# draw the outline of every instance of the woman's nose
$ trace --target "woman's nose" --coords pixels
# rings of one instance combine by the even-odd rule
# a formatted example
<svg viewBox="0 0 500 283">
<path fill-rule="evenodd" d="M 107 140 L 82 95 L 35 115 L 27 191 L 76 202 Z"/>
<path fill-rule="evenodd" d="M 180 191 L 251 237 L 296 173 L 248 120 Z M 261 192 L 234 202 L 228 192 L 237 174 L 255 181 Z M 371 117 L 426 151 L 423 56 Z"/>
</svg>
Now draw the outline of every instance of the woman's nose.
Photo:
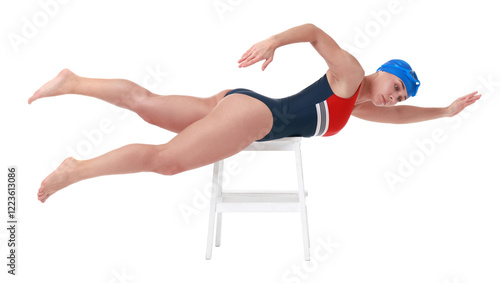
<svg viewBox="0 0 500 283">
<path fill-rule="evenodd" d="M 394 95 L 389 95 L 389 99 L 388 104 L 394 105 L 398 103 L 398 101 L 396 100 Z"/>
</svg>

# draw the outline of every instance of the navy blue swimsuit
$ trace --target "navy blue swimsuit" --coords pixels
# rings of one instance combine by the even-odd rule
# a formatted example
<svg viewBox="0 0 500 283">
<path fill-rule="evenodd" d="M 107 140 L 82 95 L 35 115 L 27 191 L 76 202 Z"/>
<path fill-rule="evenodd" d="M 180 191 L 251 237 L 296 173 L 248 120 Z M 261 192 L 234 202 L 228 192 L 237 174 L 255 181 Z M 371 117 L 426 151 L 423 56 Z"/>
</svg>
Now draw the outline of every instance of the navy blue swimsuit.
<svg viewBox="0 0 500 283">
<path fill-rule="evenodd" d="M 263 138 L 257 141 L 267 141 L 287 137 L 293 137 L 330 136 L 339 132 L 346 124 L 351 114 L 355 102 L 359 92 L 359 86 L 355 95 L 348 99 L 338 97 L 333 92 L 329 84 L 325 73 L 324 76 L 300 92 L 291 96 L 275 99 L 264 96 L 248 89 L 240 88 L 234 89 L 228 92 L 225 96 L 236 93 L 244 94 L 257 99 L 266 104 L 272 113 L 273 119 L 273 126 L 269 133 Z"/>
</svg>

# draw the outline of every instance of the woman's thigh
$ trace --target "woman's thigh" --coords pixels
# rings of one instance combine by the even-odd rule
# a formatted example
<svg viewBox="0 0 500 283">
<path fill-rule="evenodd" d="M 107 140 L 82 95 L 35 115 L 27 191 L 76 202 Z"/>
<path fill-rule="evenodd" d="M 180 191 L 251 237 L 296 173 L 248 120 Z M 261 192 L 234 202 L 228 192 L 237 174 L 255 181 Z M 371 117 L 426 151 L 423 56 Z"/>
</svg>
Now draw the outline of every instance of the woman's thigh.
<svg viewBox="0 0 500 283">
<path fill-rule="evenodd" d="M 235 93 L 222 99 L 212 111 L 203 118 L 193 123 L 181 132 L 168 143 L 160 146 L 160 150 L 157 168 L 160 172 L 163 165 L 168 174 L 177 173 L 207 165 L 238 153 L 256 140 L 261 139 L 271 130 L 273 123 L 271 111 L 264 103 L 254 98 L 241 94 Z"/>
<path fill-rule="evenodd" d="M 206 98 L 182 95 L 159 95 L 151 93 L 134 106 L 134 111 L 147 122 L 173 132 L 179 133 L 193 123 L 203 118 L 211 112 L 229 90 L 224 90 L 214 95 Z"/>
</svg>

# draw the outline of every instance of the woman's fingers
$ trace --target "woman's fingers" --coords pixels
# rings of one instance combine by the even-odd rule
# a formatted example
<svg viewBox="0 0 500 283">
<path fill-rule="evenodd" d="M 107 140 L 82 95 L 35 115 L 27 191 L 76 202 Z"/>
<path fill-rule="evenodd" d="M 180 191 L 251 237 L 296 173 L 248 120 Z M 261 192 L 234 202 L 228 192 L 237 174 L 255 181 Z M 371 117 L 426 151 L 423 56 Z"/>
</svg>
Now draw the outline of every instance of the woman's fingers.
<svg viewBox="0 0 500 283">
<path fill-rule="evenodd" d="M 470 97 L 470 99 L 468 100 L 473 101 L 478 101 L 476 100 L 480 99 L 481 95 L 477 95 Z"/>
<path fill-rule="evenodd" d="M 462 111 L 465 108 L 474 103 L 481 98 L 482 94 L 476 95 L 478 92 L 476 91 L 472 93 L 467 95 L 460 99 L 461 103 L 460 103 L 461 105 L 459 110 L 457 113 Z"/>
<path fill-rule="evenodd" d="M 272 44 L 272 43 L 268 38 L 255 44 L 246 52 L 243 55 L 238 61 L 239 67 L 246 67 L 254 64 L 262 60 L 266 60 L 262 67 L 263 71 L 272 60 L 273 54 L 275 49 Z"/>
<path fill-rule="evenodd" d="M 238 62 L 239 63 L 240 63 L 246 60 L 250 57 L 254 57 L 255 56 L 254 54 L 256 53 L 255 49 L 255 45 L 254 45 L 246 51 L 242 56 Z"/>
<path fill-rule="evenodd" d="M 466 96 L 473 98 L 471 97 L 475 97 L 475 96 L 478 92 L 479 91 L 475 91 L 471 93 Z"/>
<path fill-rule="evenodd" d="M 452 113 L 450 117 L 454 117 L 453 116 L 458 114 L 459 113 L 467 107 L 474 103 L 481 98 L 482 94 L 478 94 L 478 90 L 468 94 L 455 100 L 449 107 Z"/>
<path fill-rule="evenodd" d="M 255 60 L 255 56 L 252 55 L 248 57 L 243 61 L 239 64 L 239 67 L 246 67 L 252 64 L 250 63 L 254 58 Z"/>
<path fill-rule="evenodd" d="M 242 60 L 239 66 L 240 68 L 244 66 L 246 66 L 246 65 L 250 60 L 254 58 L 254 56 L 252 53 L 251 55 Z"/>
<path fill-rule="evenodd" d="M 475 96 L 468 100 L 471 104 L 475 102 L 480 99 L 481 95 L 476 95 L 478 96 Z"/>
<path fill-rule="evenodd" d="M 458 100 L 463 100 L 467 101 L 471 99 L 476 99 L 476 100 L 480 98 L 482 96 L 480 95 L 475 95 L 479 92 L 477 91 L 475 91 L 471 93 L 459 98 Z"/>
<path fill-rule="evenodd" d="M 261 60 L 262 60 L 262 56 L 258 56 L 256 57 L 250 58 L 250 59 L 242 63 L 240 66 L 245 67 L 252 65 L 257 62 Z"/>
<path fill-rule="evenodd" d="M 252 46 L 251 48 L 247 50 L 247 53 L 246 51 L 244 55 L 243 53 L 243 57 L 242 55 L 240 61 L 243 61 L 254 53 L 254 47 Z"/>
<path fill-rule="evenodd" d="M 274 57 L 271 57 L 267 59 L 266 60 L 263 64 L 262 67 L 262 71 L 266 70 L 265 69 L 269 64 L 270 63 L 272 62 L 273 58 Z"/>
<path fill-rule="evenodd" d="M 253 48 L 253 46 L 245 52 L 239 60 L 238 63 L 240 63 L 246 59 L 252 52 L 251 52 Z"/>
<path fill-rule="evenodd" d="M 474 94 L 472 93 L 465 95 L 459 98 L 461 100 L 465 100 L 472 96 Z"/>
<path fill-rule="evenodd" d="M 476 92 L 474 93 L 470 96 L 468 97 L 466 101 L 474 103 L 472 102 L 474 102 L 480 99 L 481 97 L 480 93 L 479 95 L 476 95 L 477 92 Z"/>
</svg>

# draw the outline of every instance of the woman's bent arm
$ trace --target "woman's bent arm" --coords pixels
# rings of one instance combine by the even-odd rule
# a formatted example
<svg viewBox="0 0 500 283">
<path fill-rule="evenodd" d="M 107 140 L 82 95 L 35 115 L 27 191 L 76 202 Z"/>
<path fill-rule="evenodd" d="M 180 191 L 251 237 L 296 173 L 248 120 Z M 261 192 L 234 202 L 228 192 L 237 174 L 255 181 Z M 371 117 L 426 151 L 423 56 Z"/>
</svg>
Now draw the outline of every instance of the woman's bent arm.
<svg viewBox="0 0 500 283">
<path fill-rule="evenodd" d="M 262 71 L 273 61 L 274 52 L 278 47 L 293 43 L 304 42 L 311 42 L 315 40 L 317 28 L 311 24 L 305 24 L 287 30 L 281 33 L 272 36 L 255 44 L 241 56 L 238 62 L 240 68 L 250 66 L 259 61 L 266 60 L 262 66 Z"/>
<path fill-rule="evenodd" d="M 315 25 L 311 24 L 305 24 L 295 27 L 291 28 L 285 31 L 278 34 L 272 36 L 272 38 L 276 48 L 286 45 L 295 43 L 304 42 L 312 42 L 316 40 L 318 29 Z"/>
<path fill-rule="evenodd" d="M 364 72 L 360 65 L 354 57 L 344 50 L 340 48 L 338 44 L 327 34 L 313 24 L 308 23 L 303 25 L 297 26 L 280 33 L 274 35 L 264 40 L 253 45 L 241 58 L 238 62 L 241 67 L 246 67 L 264 59 L 271 59 L 275 50 L 279 47 L 294 43 L 309 42 L 323 58 L 326 62 L 330 70 L 339 74 L 345 72 L 352 76 L 353 71 L 357 74 L 364 76 Z"/>
<path fill-rule="evenodd" d="M 339 46 L 331 37 L 319 28 L 312 24 L 305 24 L 287 30 L 271 37 L 271 38 L 274 43 L 275 48 L 290 44 L 302 42 L 309 42 L 324 59 L 331 70 L 338 69 L 339 65 L 344 64 L 345 59 L 348 54 L 342 49 Z"/>
<path fill-rule="evenodd" d="M 350 97 L 356 91 L 364 77 L 364 70 L 356 59 L 346 51 L 340 48 L 338 44 L 327 34 L 312 24 L 304 24 L 290 29 L 270 37 L 253 45 L 249 50 L 245 52 L 238 62 L 240 67 L 248 67 L 261 60 L 265 60 L 262 66 L 263 71 L 272 61 L 274 56 L 274 52 L 278 47 L 299 42 L 309 42 L 323 58 L 328 66 L 329 80 L 330 86 L 334 89 L 336 94 L 342 97 Z"/>
<path fill-rule="evenodd" d="M 364 71 L 358 61 L 350 54 L 339 46 L 332 37 L 319 28 L 312 24 L 308 23 L 300 26 L 295 27 L 275 35 L 271 37 L 274 43 L 276 48 L 289 44 L 301 42 L 309 42 L 323 58 L 327 64 L 330 72 L 339 80 L 346 80 L 350 82 L 351 78 L 354 82 L 353 87 L 357 88 L 364 75 Z"/>
</svg>

